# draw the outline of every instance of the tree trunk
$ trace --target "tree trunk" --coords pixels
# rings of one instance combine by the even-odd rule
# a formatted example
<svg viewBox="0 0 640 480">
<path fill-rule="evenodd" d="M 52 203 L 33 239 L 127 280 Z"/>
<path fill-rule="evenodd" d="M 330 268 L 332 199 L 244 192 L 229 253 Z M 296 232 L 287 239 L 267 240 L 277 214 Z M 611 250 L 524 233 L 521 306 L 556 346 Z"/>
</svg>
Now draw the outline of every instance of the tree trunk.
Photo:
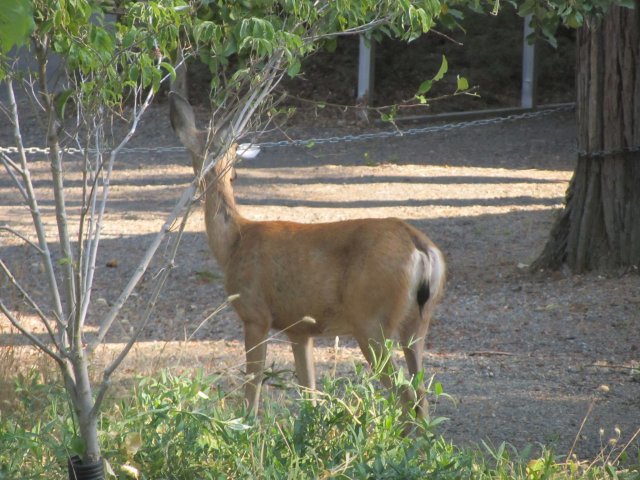
<svg viewBox="0 0 640 480">
<path fill-rule="evenodd" d="M 566 205 L 552 229 L 550 237 L 541 255 L 533 264 L 534 269 L 548 268 L 555 269 L 566 263 L 575 273 L 590 270 L 611 270 L 621 268 L 637 268 L 640 263 L 640 0 L 634 10 L 613 6 L 603 20 L 588 23 L 579 30 L 577 38 L 577 70 L 576 85 L 577 93 L 578 163 L 566 195 Z"/>
</svg>

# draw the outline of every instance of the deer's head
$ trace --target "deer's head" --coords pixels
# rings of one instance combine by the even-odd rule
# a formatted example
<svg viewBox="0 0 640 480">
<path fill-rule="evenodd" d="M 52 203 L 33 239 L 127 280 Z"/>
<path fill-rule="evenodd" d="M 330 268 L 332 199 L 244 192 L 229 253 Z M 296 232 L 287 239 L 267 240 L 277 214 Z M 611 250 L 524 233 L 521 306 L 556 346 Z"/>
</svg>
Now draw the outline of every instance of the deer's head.
<svg viewBox="0 0 640 480">
<path fill-rule="evenodd" d="M 230 141 L 230 132 L 225 128 L 201 130 L 197 128 L 193 109 L 186 99 L 174 92 L 170 92 L 170 118 L 172 127 L 178 136 L 181 142 L 191 154 L 194 171 L 197 176 L 209 161 L 216 161 L 207 175 L 208 178 L 215 178 L 217 183 L 228 184 L 235 178 L 235 171 L 233 166 L 236 159 L 237 143 Z"/>
</svg>

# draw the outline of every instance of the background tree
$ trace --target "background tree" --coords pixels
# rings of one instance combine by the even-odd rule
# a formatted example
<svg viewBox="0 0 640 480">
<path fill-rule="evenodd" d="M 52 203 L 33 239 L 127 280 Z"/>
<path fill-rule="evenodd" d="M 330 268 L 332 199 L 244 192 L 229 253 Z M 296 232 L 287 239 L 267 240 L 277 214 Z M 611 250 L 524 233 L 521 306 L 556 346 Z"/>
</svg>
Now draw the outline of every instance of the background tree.
<svg viewBox="0 0 640 480">
<path fill-rule="evenodd" d="M 535 30 L 534 36 L 542 37 L 552 45 L 557 46 L 555 35 L 559 26 L 578 29 L 576 65 L 576 118 L 578 133 L 578 163 L 566 195 L 566 206 L 555 222 L 544 250 L 532 266 L 534 270 L 550 268 L 555 270 L 565 264 L 576 272 L 595 269 L 637 268 L 640 263 L 640 201 L 638 161 L 640 157 L 640 75 L 639 2 L 632 0 L 592 0 L 581 2 L 561 0 L 511 0 L 521 16 L 531 15 L 531 23 Z M 453 0 L 447 2 L 447 24 L 452 25 L 461 14 L 456 8 L 482 8 L 482 2 L 468 2 L 464 0 Z M 500 2 L 487 2 L 493 13 L 499 13 Z"/>
<path fill-rule="evenodd" d="M 577 272 L 595 269 L 638 268 L 640 260 L 640 10 L 614 5 L 603 16 L 590 16 L 579 29 L 577 39 L 577 71 L 576 82 L 577 94 L 578 162 L 566 196 L 566 206 L 557 219 L 543 252 L 532 268 L 557 268 L 564 264 Z"/>
</svg>

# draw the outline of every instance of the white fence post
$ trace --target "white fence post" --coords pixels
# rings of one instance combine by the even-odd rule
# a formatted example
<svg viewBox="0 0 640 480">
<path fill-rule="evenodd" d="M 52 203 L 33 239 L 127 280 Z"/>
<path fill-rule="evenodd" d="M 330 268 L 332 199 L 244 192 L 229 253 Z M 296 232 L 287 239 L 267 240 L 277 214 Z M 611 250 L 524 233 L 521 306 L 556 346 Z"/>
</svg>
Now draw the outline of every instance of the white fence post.
<svg viewBox="0 0 640 480">
<path fill-rule="evenodd" d="M 522 76 L 521 99 L 521 107 L 526 108 L 533 108 L 536 104 L 536 96 L 535 48 L 535 44 L 531 44 L 527 41 L 527 37 L 534 32 L 530 25 L 531 19 L 531 14 L 524 17 L 523 39 L 522 62 Z"/>
<path fill-rule="evenodd" d="M 364 36 L 360 35 L 359 40 L 358 86 L 356 104 L 359 107 L 358 112 L 358 117 L 362 120 L 368 121 L 367 108 L 372 102 L 374 83 L 375 43 L 373 38 L 366 42 Z"/>
</svg>

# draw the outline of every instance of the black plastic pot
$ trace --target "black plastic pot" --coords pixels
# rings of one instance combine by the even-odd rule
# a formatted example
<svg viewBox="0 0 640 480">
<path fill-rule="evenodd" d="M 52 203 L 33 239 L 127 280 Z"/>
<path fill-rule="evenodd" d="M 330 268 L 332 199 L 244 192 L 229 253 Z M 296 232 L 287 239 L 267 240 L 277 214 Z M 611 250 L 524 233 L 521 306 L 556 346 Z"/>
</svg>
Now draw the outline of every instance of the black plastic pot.
<svg viewBox="0 0 640 480">
<path fill-rule="evenodd" d="M 74 456 L 68 459 L 68 466 L 69 480 L 104 480 L 104 466 L 102 460 L 92 463 L 84 464 L 79 456 Z"/>
</svg>

